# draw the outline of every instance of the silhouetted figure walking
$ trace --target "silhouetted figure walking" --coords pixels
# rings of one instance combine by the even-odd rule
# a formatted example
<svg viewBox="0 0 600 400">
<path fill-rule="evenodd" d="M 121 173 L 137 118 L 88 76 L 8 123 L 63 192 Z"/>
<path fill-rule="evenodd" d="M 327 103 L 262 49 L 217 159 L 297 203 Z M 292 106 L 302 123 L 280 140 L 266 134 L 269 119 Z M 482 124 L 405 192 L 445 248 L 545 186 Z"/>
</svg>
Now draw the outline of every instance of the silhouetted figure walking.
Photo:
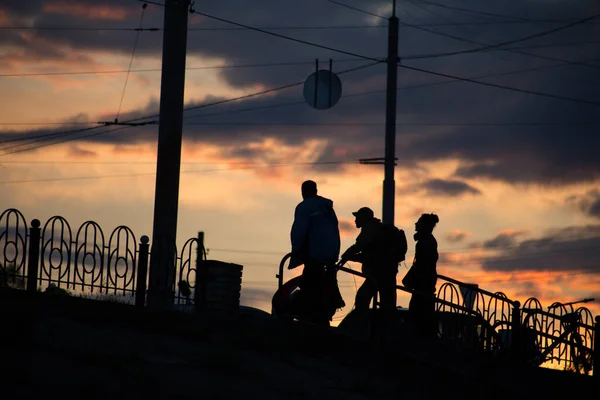
<svg viewBox="0 0 600 400">
<path fill-rule="evenodd" d="M 396 311 L 396 277 L 398 270 L 398 261 L 388 256 L 389 252 L 385 247 L 387 242 L 383 225 L 379 219 L 375 218 L 372 210 L 367 207 L 363 207 L 352 213 L 355 217 L 355 225 L 362 230 L 356 239 L 356 243 L 346 250 L 341 258 L 341 265 L 349 260 L 362 263 L 362 271 L 367 277 L 357 292 L 355 300 L 355 312 L 366 313 L 373 298 L 378 292 L 380 297 L 380 306 L 383 313 L 390 315 Z"/>
<path fill-rule="evenodd" d="M 300 288 L 301 299 L 309 320 L 321 324 L 328 325 L 336 309 L 345 306 L 337 289 L 336 272 L 334 266 L 338 258 L 340 250 L 340 236 L 337 217 L 333 208 L 333 201 L 317 195 L 317 186 L 314 181 L 308 180 L 302 183 L 301 190 L 303 201 L 296 206 L 291 235 L 292 255 L 288 269 L 292 269 L 304 264 Z"/>
<path fill-rule="evenodd" d="M 409 273 L 411 276 L 408 286 L 420 293 L 413 293 L 409 305 L 409 311 L 416 325 L 418 331 L 423 337 L 430 338 L 437 336 L 437 328 L 435 324 L 435 302 L 434 295 L 436 291 L 437 274 L 436 265 L 438 259 L 437 242 L 432 232 L 439 220 L 437 214 L 422 214 L 415 225 L 416 232 L 414 236 L 416 243 L 415 256 L 413 264 Z"/>
</svg>

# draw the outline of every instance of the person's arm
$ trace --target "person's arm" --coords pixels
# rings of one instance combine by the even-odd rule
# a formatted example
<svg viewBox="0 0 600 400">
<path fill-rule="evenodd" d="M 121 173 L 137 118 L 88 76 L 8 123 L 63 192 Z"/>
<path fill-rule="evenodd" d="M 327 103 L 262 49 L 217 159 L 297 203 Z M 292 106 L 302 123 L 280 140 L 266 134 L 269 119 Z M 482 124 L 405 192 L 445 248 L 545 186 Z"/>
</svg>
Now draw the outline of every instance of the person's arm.
<svg viewBox="0 0 600 400">
<path fill-rule="evenodd" d="M 308 235 L 309 225 L 310 220 L 309 216 L 304 207 L 298 205 L 295 210 L 294 216 L 294 220 L 291 231 L 291 238 L 292 252 L 296 252 L 305 247 Z"/>
<path fill-rule="evenodd" d="M 353 261 L 362 263 L 364 258 L 362 253 L 369 242 L 369 233 L 363 228 L 357 238 L 355 243 L 347 249 L 341 257 L 342 261 Z"/>
</svg>

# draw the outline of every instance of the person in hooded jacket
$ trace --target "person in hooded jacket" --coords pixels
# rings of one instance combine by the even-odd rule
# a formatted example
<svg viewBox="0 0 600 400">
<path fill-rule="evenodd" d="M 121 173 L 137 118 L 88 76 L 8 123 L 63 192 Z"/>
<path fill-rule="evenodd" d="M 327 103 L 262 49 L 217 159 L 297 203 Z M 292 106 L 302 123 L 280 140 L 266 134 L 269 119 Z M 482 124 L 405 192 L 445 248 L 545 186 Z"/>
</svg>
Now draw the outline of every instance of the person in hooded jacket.
<svg viewBox="0 0 600 400">
<path fill-rule="evenodd" d="M 317 184 L 310 179 L 302 183 L 301 190 L 303 201 L 296 206 L 294 214 L 294 221 L 290 232 L 292 253 L 288 269 L 292 269 L 304 264 L 300 286 L 304 305 L 308 319 L 315 323 L 328 325 L 336 309 L 343 306 L 343 301 L 339 295 L 339 290 L 334 294 L 338 297 L 326 296 L 327 284 L 333 279 L 337 285 L 334 265 L 338 261 L 341 243 L 337 216 L 333 208 L 333 201 L 318 195 Z"/>
</svg>

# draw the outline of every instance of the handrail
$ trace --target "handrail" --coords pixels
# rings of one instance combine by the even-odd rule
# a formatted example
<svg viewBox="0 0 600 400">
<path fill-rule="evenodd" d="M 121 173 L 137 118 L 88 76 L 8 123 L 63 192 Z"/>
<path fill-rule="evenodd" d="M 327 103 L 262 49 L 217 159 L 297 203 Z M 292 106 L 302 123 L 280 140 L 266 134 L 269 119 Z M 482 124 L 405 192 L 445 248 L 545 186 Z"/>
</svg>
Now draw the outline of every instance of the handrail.
<svg viewBox="0 0 600 400">
<path fill-rule="evenodd" d="M 499 295 L 477 287 L 473 287 L 472 290 L 486 295 L 499 300 L 504 301 L 512 305 L 512 306 L 516 306 L 517 301 L 510 300 L 509 298 L 505 297 Z M 469 284 L 443 275 L 438 274 L 437 277 L 460 286 L 469 286 Z"/>
<path fill-rule="evenodd" d="M 522 311 L 523 313 L 527 313 L 527 316 L 525 318 L 524 323 L 526 323 L 529 317 L 535 314 L 540 314 L 548 317 L 552 317 L 556 319 L 561 320 L 561 318 L 565 316 L 563 315 L 563 316 L 546 311 L 540 309 L 530 308 L 523 308 Z M 577 321 L 576 324 L 581 327 L 588 329 L 594 329 L 594 326 L 589 325 L 579 321 Z M 576 313 L 576 311 L 564 315 Z"/>
<path fill-rule="evenodd" d="M 414 290 L 405 287 L 401 285 L 396 285 L 396 289 L 413 294 L 433 297 L 436 302 L 449 306 L 474 316 L 483 318 L 480 313 L 463 306 L 441 299 L 434 295 L 430 295 Z M 275 275 L 278 280 L 278 289 L 283 286 L 283 275 L 285 262 L 290 258 L 292 253 L 287 253 L 282 259 L 279 265 L 279 273 Z M 368 278 L 368 275 L 345 267 L 341 265 L 336 264 L 336 268 L 341 271 L 364 278 Z M 515 302 L 510 301 L 512 305 Z M 450 278 L 446 279 L 450 281 Z M 504 300 L 508 299 L 502 298 Z"/>
</svg>

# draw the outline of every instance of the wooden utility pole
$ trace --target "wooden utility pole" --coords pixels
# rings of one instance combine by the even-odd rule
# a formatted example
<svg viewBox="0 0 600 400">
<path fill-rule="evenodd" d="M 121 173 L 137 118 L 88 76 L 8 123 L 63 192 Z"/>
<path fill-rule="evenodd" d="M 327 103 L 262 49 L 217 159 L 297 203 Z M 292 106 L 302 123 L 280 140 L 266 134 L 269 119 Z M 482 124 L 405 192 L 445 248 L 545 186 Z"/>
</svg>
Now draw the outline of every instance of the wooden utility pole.
<svg viewBox="0 0 600 400">
<path fill-rule="evenodd" d="M 147 303 L 150 308 L 169 308 L 173 307 L 176 254 L 176 242 L 182 134 L 187 37 L 189 0 L 166 0 L 164 10 L 163 46 L 158 147 L 153 228 L 150 267 L 148 299 Z"/>
<path fill-rule="evenodd" d="M 393 13 L 389 20 L 388 31 L 387 81 L 386 112 L 385 148 L 384 169 L 383 194 L 382 221 L 385 224 L 394 224 L 395 218 L 395 185 L 394 174 L 396 159 L 395 155 L 396 135 L 396 115 L 397 93 L 397 74 L 398 52 L 398 29 L 399 21 L 395 14 L 396 2 L 395 0 L 393 2 Z"/>
</svg>

